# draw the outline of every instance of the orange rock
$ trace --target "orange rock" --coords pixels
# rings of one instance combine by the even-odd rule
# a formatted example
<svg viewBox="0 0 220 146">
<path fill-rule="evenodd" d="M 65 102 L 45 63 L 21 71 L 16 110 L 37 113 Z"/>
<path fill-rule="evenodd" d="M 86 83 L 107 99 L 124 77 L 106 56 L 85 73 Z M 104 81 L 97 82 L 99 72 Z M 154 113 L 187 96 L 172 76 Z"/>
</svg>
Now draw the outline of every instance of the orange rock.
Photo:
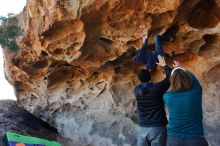
<svg viewBox="0 0 220 146">
<path fill-rule="evenodd" d="M 220 45 L 219 2 L 215 1 L 197 0 L 184 1 L 178 0 L 86 0 L 29 0 L 26 7 L 18 17 L 23 33 L 22 37 L 18 39 L 19 45 L 22 48 L 17 52 L 10 52 L 4 48 L 5 66 L 5 72 L 7 80 L 14 86 L 19 105 L 37 115 L 39 115 L 58 127 L 64 136 L 71 138 L 79 145 L 83 144 L 88 145 L 114 145 L 118 144 L 123 145 L 134 145 L 135 139 L 135 112 L 136 110 L 135 99 L 133 92 L 134 87 L 139 83 L 137 77 L 138 71 L 144 66 L 137 64 L 131 60 L 133 54 L 142 44 L 142 38 L 148 31 L 150 44 L 148 49 L 154 52 L 154 35 L 161 34 L 176 36 L 176 39 L 172 42 L 167 42 L 163 43 L 164 51 L 168 53 L 175 51 L 176 55 L 173 57 L 168 57 L 167 61 L 171 68 L 174 59 L 178 61 L 187 69 L 193 72 L 200 80 L 204 88 L 204 105 L 205 113 L 209 115 L 205 122 L 208 128 L 217 130 L 219 118 L 218 113 L 220 109 L 218 100 L 220 96 L 219 89 L 219 73 L 220 55 L 219 51 Z M 156 71 L 152 74 L 152 80 L 155 82 L 164 78 L 162 70 L 159 66 Z M 211 135 L 219 135 L 215 132 L 207 135 L 213 146 L 220 145 L 218 139 L 213 139 Z M 205 111 L 209 109 L 212 103 L 216 109 L 210 113 Z"/>
</svg>

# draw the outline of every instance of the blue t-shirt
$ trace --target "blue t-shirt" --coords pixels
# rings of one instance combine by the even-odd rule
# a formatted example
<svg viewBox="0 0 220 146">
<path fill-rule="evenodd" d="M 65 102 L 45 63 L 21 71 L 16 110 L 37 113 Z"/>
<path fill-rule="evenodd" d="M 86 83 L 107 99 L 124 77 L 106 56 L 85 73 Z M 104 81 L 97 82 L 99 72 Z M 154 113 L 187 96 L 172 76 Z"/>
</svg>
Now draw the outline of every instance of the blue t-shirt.
<svg viewBox="0 0 220 146">
<path fill-rule="evenodd" d="M 145 66 L 143 67 L 149 68 L 153 70 L 156 70 L 157 65 L 156 62 L 158 62 L 158 53 L 156 52 L 152 52 L 148 50 L 147 51 L 148 45 L 148 40 L 146 39 L 140 50 L 138 50 L 136 54 L 133 58 L 132 60 L 136 61 L 137 63 L 142 64 Z M 163 52 L 162 49 L 161 52 Z"/>
<path fill-rule="evenodd" d="M 202 88 L 197 79 L 192 74 L 188 72 L 193 81 L 193 87 L 187 90 L 180 92 L 175 92 L 169 91 L 164 94 L 163 98 L 164 102 L 167 107 L 169 115 L 168 130 L 168 136 L 182 138 L 191 138 L 202 137 L 204 134 L 202 119 L 203 119 L 202 104 Z"/>
</svg>

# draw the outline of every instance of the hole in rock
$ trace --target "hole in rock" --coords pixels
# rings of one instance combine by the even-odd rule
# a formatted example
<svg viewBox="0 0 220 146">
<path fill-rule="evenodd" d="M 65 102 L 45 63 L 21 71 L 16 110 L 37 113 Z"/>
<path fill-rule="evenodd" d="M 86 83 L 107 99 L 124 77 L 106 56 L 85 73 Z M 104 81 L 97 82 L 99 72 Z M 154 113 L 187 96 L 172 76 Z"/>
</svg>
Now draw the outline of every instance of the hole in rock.
<svg viewBox="0 0 220 146">
<path fill-rule="evenodd" d="M 195 59 L 195 53 L 194 53 L 190 51 L 185 51 L 187 52 L 176 54 L 174 57 L 174 59 L 179 62 L 182 63 L 186 62 L 191 60 L 191 61 Z"/>
<path fill-rule="evenodd" d="M 46 60 L 41 60 L 34 62 L 32 65 L 32 67 L 37 68 L 43 68 L 47 67 L 48 63 L 48 61 Z"/>
<path fill-rule="evenodd" d="M 19 66 L 20 62 L 20 60 L 15 58 L 12 58 L 10 61 L 13 65 L 18 66 Z"/>
<path fill-rule="evenodd" d="M 92 76 L 97 76 L 98 74 L 98 72 L 96 71 L 92 73 Z"/>
<path fill-rule="evenodd" d="M 127 45 L 131 46 L 132 45 L 138 40 L 131 40 L 127 42 Z"/>
<path fill-rule="evenodd" d="M 113 41 L 107 38 L 102 37 L 98 39 L 100 40 L 100 41 L 105 43 L 108 44 L 112 44 L 113 42 Z"/>
<path fill-rule="evenodd" d="M 41 51 L 41 55 L 44 56 L 48 56 L 48 53 L 45 51 Z"/>
<path fill-rule="evenodd" d="M 69 21 L 59 21 L 54 23 L 48 30 L 41 34 L 42 38 L 52 40 L 56 40 L 62 37 L 64 37 L 72 32 L 79 32 L 83 30 L 83 24 L 81 20 L 71 20 Z"/>
<path fill-rule="evenodd" d="M 218 38 L 219 37 L 215 34 L 216 35 L 212 35 L 206 34 L 208 35 L 203 36 L 203 40 L 204 38 L 205 42 L 210 43 L 215 43 Z"/>
<path fill-rule="evenodd" d="M 60 48 L 56 48 L 53 52 L 54 55 L 59 55 L 64 53 L 66 51 L 64 49 Z"/>
<path fill-rule="evenodd" d="M 119 67 L 115 67 L 114 70 L 117 75 L 119 73 L 121 68 Z"/>
<path fill-rule="evenodd" d="M 50 74 L 48 76 L 48 87 L 50 87 L 56 84 L 60 83 L 69 79 L 70 79 L 72 72 L 72 68 L 69 68 L 64 66 L 62 67 L 61 67 L 58 69 L 54 71 Z"/>
<path fill-rule="evenodd" d="M 58 30 L 63 28 L 63 26 L 62 22 L 58 22 L 54 23 L 52 27 L 51 27 L 41 35 L 44 36 L 46 36 L 44 37 L 50 36 L 54 34 L 54 30 Z"/>
<path fill-rule="evenodd" d="M 68 63 L 68 62 L 61 60 L 62 61 L 53 60 L 51 64 L 50 63 L 49 68 L 58 68 L 64 66 L 70 66 Z"/>
<path fill-rule="evenodd" d="M 204 41 L 205 39 L 206 44 L 201 47 L 199 54 L 201 56 L 209 56 L 211 54 L 215 55 L 214 56 L 218 54 L 219 50 L 220 41 L 220 37 L 216 34 L 210 35 L 206 34 L 208 35 L 203 36 Z"/>
<path fill-rule="evenodd" d="M 219 23 L 220 13 L 220 8 L 217 7 L 215 1 L 213 0 L 201 0 L 192 10 L 189 14 L 187 20 L 190 26 L 198 29 L 207 28 L 212 28 L 217 27 L 215 26 Z"/>
<path fill-rule="evenodd" d="M 162 35 L 173 37 L 175 37 L 177 32 L 178 32 L 179 28 L 180 27 L 176 24 L 173 25 L 167 29 L 167 31 Z"/>
</svg>

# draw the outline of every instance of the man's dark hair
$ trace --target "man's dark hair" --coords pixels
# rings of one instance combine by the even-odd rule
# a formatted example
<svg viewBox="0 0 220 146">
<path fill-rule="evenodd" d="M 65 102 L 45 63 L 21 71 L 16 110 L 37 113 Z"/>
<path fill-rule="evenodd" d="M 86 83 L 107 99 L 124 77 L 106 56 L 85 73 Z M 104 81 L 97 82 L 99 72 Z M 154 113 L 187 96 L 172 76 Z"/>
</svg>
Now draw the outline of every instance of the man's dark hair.
<svg viewBox="0 0 220 146">
<path fill-rule="evenodd" d="M 143 69 L 139 71 L 138 76 L 139 80 L 142 82 L 149 82 L 151 78 L 150 73 L 148 70 L 144 69 Z"/>
</svg>

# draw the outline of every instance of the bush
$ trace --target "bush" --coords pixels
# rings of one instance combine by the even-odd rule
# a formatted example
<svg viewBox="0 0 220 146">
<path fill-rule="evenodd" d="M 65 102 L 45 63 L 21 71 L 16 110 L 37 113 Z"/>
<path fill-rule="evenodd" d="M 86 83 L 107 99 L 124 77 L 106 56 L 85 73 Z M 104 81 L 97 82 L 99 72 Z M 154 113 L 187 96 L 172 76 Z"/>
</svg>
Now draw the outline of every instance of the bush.
<svg viewBox="0 0 220 146">
<path fill-rule="evenodd" d="M 15 51 L 19 49 L 19 47 L 17 43 L 16 42 L 16 38 L 21 35 L 20 27 L 19 27 L 18 23 L 18 19 L 15 17 L 10 17 L 4 20 L 3 21 L 1 26 L 0 27 L 0 43 L 2 46 L 2 48 L 6 48 L 12 51 Z"/>
</svg>

